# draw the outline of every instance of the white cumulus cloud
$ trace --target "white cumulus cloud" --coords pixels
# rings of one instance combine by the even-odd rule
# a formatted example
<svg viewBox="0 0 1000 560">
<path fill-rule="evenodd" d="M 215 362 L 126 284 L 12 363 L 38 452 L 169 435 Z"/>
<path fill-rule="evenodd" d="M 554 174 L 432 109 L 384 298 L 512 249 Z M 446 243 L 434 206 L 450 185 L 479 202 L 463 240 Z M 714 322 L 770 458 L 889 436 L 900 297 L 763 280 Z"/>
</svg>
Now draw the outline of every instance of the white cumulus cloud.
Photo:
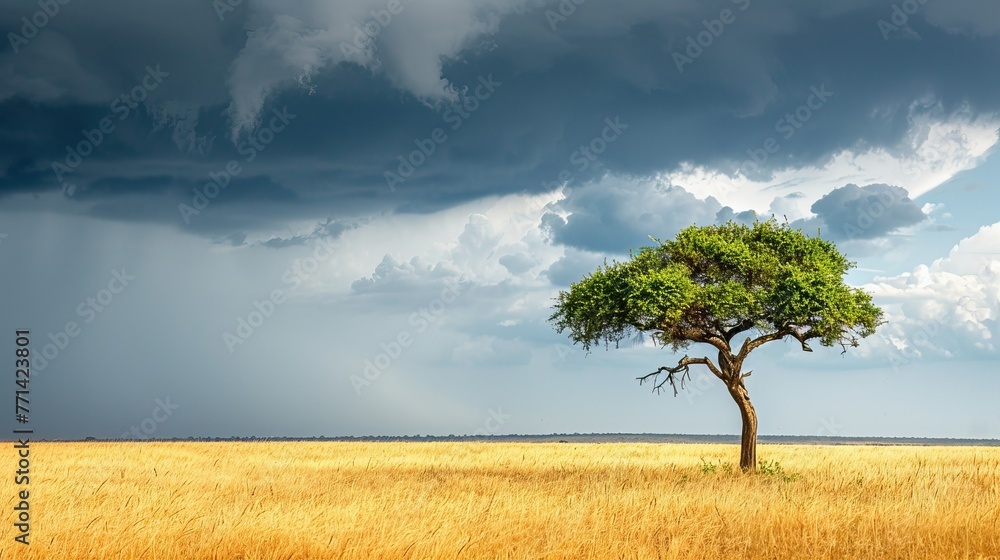
<svg viewBox="0 0 1000 560">
<path fill-rule="evenodd" d="M 865 287 L 886 310 L 888 323 L 879 330 L 883 341 L 907 358 L 930 355 L 950 357 L 955 355 L 993 353 L 997 350 L 996 338 L 998 334 L 997 320 L 1000 305 L 1000 223 L 982 227 L 975 235 L 963 240 L 952 249 L 948 256 L 895 277 L 879 277 Z"/>
</svg>

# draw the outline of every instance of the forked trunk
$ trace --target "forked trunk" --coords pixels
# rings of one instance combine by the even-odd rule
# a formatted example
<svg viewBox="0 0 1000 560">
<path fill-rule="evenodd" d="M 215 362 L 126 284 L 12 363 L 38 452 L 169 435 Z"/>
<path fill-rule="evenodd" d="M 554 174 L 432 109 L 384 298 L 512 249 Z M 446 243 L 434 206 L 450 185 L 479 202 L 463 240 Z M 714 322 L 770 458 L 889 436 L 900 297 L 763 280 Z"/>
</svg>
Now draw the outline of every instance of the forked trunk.
<svg viewBox="0 0 1000 560">
<path fill-rule="evenodd" d="M 757 462 L 756 455 L 757 433 L 757 418 L 755 410 L 750 401 L 748 393 L 742 382 L 737 385 L 729 388 L 731 394 L 740 409 L 742 421 L 742 426 L 740 460 L 740 468 L 744 473 L 756 473 Z"/>
</svg>

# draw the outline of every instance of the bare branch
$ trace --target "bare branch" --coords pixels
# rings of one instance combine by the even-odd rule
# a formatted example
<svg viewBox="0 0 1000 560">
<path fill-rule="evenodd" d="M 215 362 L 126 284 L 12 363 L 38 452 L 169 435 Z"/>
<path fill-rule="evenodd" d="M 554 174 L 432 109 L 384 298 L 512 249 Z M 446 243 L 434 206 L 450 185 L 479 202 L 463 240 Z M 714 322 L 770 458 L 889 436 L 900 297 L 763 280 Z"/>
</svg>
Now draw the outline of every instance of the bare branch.
<svg viewBox="0 0 1000 560">
<path fill-rule="evenodd" d="M 715 375 L 721 380 L 726 381 L 725 377 L 722 373 L 709 358 L 691 358 L 686 356 L 679 361 L 677 366 L 672 367 L 662 366 L 655 371 L 637 378 L 641 384 L 652 379 L 653 385 L 653 391 L 659 394 L 668 382 L 674 391 L 674 396 L 678 395 L 678 383 L 680 388 L 684 388 L 685 381 L 690 381 L 690 365 L 705 365 Z M 660 375 L 666 373 L 666 375 L 662 380 L 658 379 Z"/>
<path fill-rule="evenodd" d="M 801 345 L 803 351 L 812 352 L 811 348 L 807 342 L 809 339 L 818 338 L 821 336 L 813 330 L 809 329 L 804 332 L 800 332 L 796 326 L 788 326 L 773 333 L 763 335 L 755 339 L 747 338 L 744 342 L 738 355 L 741 358 L 745 358 L 751 351 L 764 344 L 775 340 L 779 340 L 787 336 L 791 336 L 797 340 Z"/>
<path fill-rule="evenodd" d="M 842 348 L 842 354 L 846 354 L 848 350 L 848 345 L 852 347 L 858 347 L 859 343 L 856 337 L 851 336 L 849 340 L 845 342 L 843 338 L 838 341 Z"/>
</svg>

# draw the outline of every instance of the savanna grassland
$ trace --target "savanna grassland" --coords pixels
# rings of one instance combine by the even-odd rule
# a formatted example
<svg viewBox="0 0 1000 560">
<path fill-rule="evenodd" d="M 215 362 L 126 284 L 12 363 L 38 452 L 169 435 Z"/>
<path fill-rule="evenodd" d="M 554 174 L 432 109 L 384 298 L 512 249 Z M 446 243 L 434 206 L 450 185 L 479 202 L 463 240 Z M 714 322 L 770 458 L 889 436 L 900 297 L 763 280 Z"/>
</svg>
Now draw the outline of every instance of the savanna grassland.
<svg viewBox="0 0 1000 560">
<path fill-rule="evenodd" d="M 733 445 L 695 444 L 424 443 L 260 442 L 110 443 L 32 443 L 31 546 L 14 543 L 11 523 L 15 490 L 12 477 L 3 477 L 6 536 L 0 546 L 1 558 L 105 559 L 494 558 L 733 558 L 898 558 L 915 559 L 1000 558 L 1000 448 L 760 445 L 757 456 L 770 464 L 767 472 L 748 477 L 731 472 L 739 451 Z"/>
</svg>

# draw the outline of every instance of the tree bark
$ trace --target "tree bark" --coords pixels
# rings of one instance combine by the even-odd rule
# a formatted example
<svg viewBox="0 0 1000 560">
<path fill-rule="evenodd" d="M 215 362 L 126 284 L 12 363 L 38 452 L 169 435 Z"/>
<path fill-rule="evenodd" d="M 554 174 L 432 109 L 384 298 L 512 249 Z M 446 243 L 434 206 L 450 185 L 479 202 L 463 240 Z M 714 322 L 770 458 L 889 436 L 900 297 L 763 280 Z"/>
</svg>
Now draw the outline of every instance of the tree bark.
<svg viewBox="0 0 1000 560">
<path fill-rule="evenodd" d="M 735 384 L 728 388 L 740 410 L 742 421 L 742 426 L 740 460 L 740 469 L 746 473 L 755 473 L 757 466 L 756 452 L 757 436 L 757 418 L 755 410 L 751 403 L 748 393 L 742 381 L 738 380 Z"/>
</svg>

